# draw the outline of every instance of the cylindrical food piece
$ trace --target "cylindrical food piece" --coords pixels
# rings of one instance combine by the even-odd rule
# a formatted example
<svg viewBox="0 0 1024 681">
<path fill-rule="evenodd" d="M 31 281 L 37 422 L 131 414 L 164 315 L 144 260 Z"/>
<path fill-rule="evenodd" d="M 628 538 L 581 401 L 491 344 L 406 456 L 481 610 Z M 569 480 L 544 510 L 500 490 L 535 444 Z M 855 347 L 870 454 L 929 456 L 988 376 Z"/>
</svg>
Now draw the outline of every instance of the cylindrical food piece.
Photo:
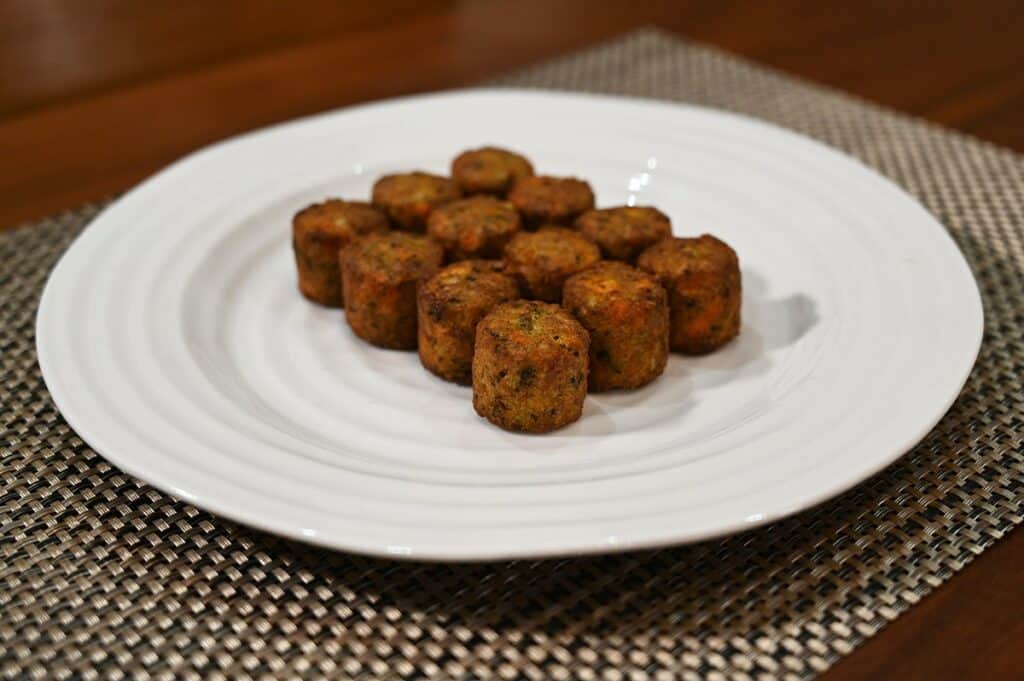
<svg viewBox="0 0 1024 681">
<path fill-rule="evenodd" d="M 504 247 L 521 226 L 519 215 L 510 203 L 488 196 L 475 196 L 449 203 L 436 209 L 429 217 L 427 230 L 429 235 L 442 244 L 452 261 L 471 259 L 488 259 L 501 257 Z"/>
<path fill-rule="evenodd" d="M 660 376 L 666 365 L 669 349 L 669 314 L 667 294 L 656 277 L 620 262 L 606 261 L 592 266 L 570 277 L 565 284 L 563 295 L 563 307 L 577 318 L 590 335 L 590 361 L 589 388 L 591 392 L 638 388 Z"/>
<path fill-rule="evenodd" d="M 737 255 L 726 243 L 710 235 L 703 235 L 698 238 L 672 238 L 661 241 L 644 251 L 638 259 L 638 267 L 657 276 L 668 292 L 670 311 L 670 346 L 672 351 L 688 354 L 706 354 L 724 345 L 739 333 L 742 296 L 741 277 Z"/>
<path fill-rule="evenodd" d="M 589 338 L 587 332 L 579 322 L 558 305 L 522 300 L 499 305 L 478 324 L 473 365 L 473 405 L 478 414 L 505 430 L 538 433 L 551 431 L 578 420 L 581 415 L 587 388 L 588 354 Z"/>
<path fill-rule="evenodd" d="M 534 175 L 534 170 L 529 160 L 519 154 L 496 147 L 484 147 L 479 149 L 465 151 L 454 159 L 451 166 L 452 177 L 464 194 L 489 194 L 504 197 L 517 179 Z"/>
<path fill-rule="evenodd" d="M 597 244 L 606 258 L 625 261 L 633 264 L 642 251 L 657 242 L 671 235 L 671 222 L 665 214 L 653 207 L 631 206 L 620 206 L 611 208 L 592 210 L 585 213 L 576 220 L 575 226 L 579 231 Z"/>
<path fill-rule="evenodd" d="M 597 246 L 574 230 L 560 227 L 544 227 L 535 232 L 520 232 L 505 247 L 505 260 L 508 271 L 518 277 L 525 297 L 551 302 L 559 302 L 562 297 L 562 287 L 569 276 L 600 260 L 600 252 Z"/>
<path fill-rule="evenodd" d="M 372 189 L 372 204 L 386 214 L 396 229 L 420 233 L 424 232 L 429 215 L 437 207 L 460 197 L 460 192 L 454 181 L 445 177 L 417 171 L 408 173 L 386 175 L 377 180 Z"/>
<path fill-rule="evenodd" d="M 580 179 L 543 176 L 531 176 L 517 180 L 508 195 L 508 199 L 521 214 L 526 227 L 535 228 L 542 224 L 570 225 L 578 216 L 594 207 L 595 201 L 593 191 L 588 183 Z"/>
<path fill-rule="evenodd" d="M 436 273 L 443 261 L 443 250 L 440 245 L 424 236 L 398 232 L 391 232 L 383 234 L 373 234 L 359 238 L 342 251 L 340 257 L 346 318 L 354 333 L 371 344 L 392 349 L 414 350 L 417 346 L 417 283 Z"/>
<path fill-rule="evenodd" d="M 516 280 L 503 272 L 501 261 L 485 260 L 465 260 L 446 267 L 421 284 L 418 295 L 418 340 L 419 356 L 424 367 L 441 378 L 461 384 L 470 384 L 472 379 L 472 363 L 477 323 L 498 304 L 517 299 L 520 294 Z"/>
<path fill-rule="evenodd" d="M 297 267 L 300 292 L 307 298 L 315 302 L 332 307 L 343 306 L 343 297 L 339 266 L 339 251 L 356 237 L 373 232 L 384 232 L 388 230 L 388 221 L 384 214 L 367 203 L 330 199 L 321 203 L 313 204 L 296 213 L 292 222 L 293 248 Z"/>
</svg>

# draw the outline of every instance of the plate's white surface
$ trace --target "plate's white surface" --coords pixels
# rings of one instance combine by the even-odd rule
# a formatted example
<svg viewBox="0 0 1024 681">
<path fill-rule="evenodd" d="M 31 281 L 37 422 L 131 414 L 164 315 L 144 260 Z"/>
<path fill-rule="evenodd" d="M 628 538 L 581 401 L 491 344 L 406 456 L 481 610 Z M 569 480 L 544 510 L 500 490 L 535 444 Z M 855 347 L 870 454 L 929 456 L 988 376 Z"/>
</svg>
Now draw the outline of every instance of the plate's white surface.
<svg viewBox="0 0 1024 681">
<path fill-rule="evenodd" d="M 983 318 L 978 292 L 964 260 L 941 226 L 919 205 L 882 177 L 820 144 L 760 122 L 706 109 L 624 99 L 505 90 L 460 92 L 392 101 L 317 116 L 233 139 L 189 156 L 142 184 L 101 214 L 60 261 L 45 290 L 38 317 L 38 354 L 46 382 L 63 415 L 92 447 L 125 470 L 191 503 L 256 527 L 322 545 L 372 554 L 437 559 L 479 559 L 608 551 L 697 540 L 770 522 L 833 496 L 895 460 L 923 437 L 955 399 L 976 357 Z M 524 151 L 542 173 L 584 175 L 604 206 L 632 202 L 657 205 L 671 216 L 677 234 L 716 233 L 740 254 L 744 280 L 744 328 L 739 340 L 706 359 L 671 358 L 665 376 L 641 391 L 588 397 L 582 421 L 552 435 L 534 436 L 505 433 L 474 415 L 469 389 L 442 382 L 420 368 L 416 354 L 376 349 L 354 339 L 339 312 L 311 305 L 296 292 L 288 223 L 294 210 L 330 194 L 364 199 L 377 175 L 415 167 L 444 173 L 455 152 L 489 142 Z"/>
</svg>

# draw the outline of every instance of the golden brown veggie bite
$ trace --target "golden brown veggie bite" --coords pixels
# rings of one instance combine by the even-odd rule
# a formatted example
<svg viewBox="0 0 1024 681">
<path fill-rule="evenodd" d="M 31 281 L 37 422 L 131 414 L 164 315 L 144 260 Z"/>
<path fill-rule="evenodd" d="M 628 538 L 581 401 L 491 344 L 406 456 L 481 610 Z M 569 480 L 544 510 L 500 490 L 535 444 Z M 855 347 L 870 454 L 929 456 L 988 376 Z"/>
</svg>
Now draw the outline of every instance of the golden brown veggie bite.
<svg viewBox="0 0 1024 681">
<path fill-rule="evenodd" d="M 510 203 L 488 196 L 475 196 L 449 203 L 434 210 L 429 217 L 427 231 L 430 236 L 442 244 L 452 261 L 471 259 L 485 259 L 500 258 L 505 245 L 522 226 L 518 213 Z"/>
<path fill-rule="evenodd" d="M 386 214 L 395 229 L 420 233 L 425 231 L 426 222 L 431 212 L 439 206 L 459 198 L 461 194 L 455 182 L 448 178 L 423 172 L 415 172 L 387 175 L 380 178 L 374 185 L 372 191 L 372 204 Z"/>
<path fill-rule="evenodd" d="M 597 246 L 574 230 L 561 227 L 544 227 L 535 232 L 520 232 L 505 247 L 505 260 L 508 271 L 518 277 L 525 297 L 558 303 L 562 296 L 562 287 L 569 276 L 600 260 L 600 251 Z"/>
<path fill-rule="evenodd" d="M 520 154 L 497 147 L 484 147 L 478 149 L 468 150 L 458 155 L 453 161 L 451 167 L 451 175 L 465 195 L 487 194 L 504 197 L 517 179 L 534 175 L 534 170 L 530 161 Z"/>
<path fill-rule="evenodd" d="M 478 414 L 506 430 L 539 433 L 551 431 L 578 420 L 582 413 L 587 387 L 589 336 L 578 321 L 558 305 L 522 300 L 499 305 L 478 324 L 473 365 L 473 405 Z"/>
<path fill-rule="evenodd" d="M 338 256 L 340 250 L 358 236 L 374 232 L 386 232 L 389 226 L 386 216 L 367 203 L 330 199 L 308 206 L 295 214 L 292 223 L 293 248 L 298 272 L 299 288 L 303 295 L 314 302 L 333 307 L 342 307 L 343 298 Z"/>
<path fill-rule="evenodd" d="M 717 349 L 739 334 L 742 287 L 738 258 L 734 250 L 722 241 L 710 235 L 703 235 L 697 238 L 670 238 L 653 245 L 642 253 L 638 259 L 638 267 L 657 276 L 668 292 L 670 311 L 670 346 L 673 351 L 689 354 L 704 354 Z"/>
<path fill-rule="evenodd" d="M 645 385 L 661 375 L 666 365 L 669 349 L 669 319 L 668 296 L 657 278 L 621 262 L 605 261 L 592 266 L 570 277 L 564 286 L 563 307 L 577 318 L 590 335 L 590 360 L 589 389 L 594 392 L 616 389 L 632 389 Z"/>
<path fill-rule="evenodd" d="M 443 261 L 443 250 L 440 245 L 424 236 L 400 232 L 391 232 L 383 234 L 372 234 L 356 240 L 340 253 L 346 318 L 353 331 L 362 339 L 384 348 L 412 350 L 417 348 L 417 318 L 416 311 L 417 283 L 437 272 Z"/>
<path fill-rule="evenodd" d="M 606 258 L 625 261 L 632 265 L 643 250 L 657 242 L 671 235 L 671 222 L 665 214 L 653 207 L 631 206 L 620 206 L 611 208 L 592 210 L 581 215 L 575 222 L 575 228 L 598 245 Z"/>
<path fill-rule="evenodd" d="M 421 284 L 418 294 L 418 349 L 422 365 L 436 375 L 447 380 L 463 384 L 472 383 L 472 363 L 477 323 L 497 305 L 519 298 L 519 288 L 515 279 L 504 273 L 501 261 L 485 260 L 464 260 L 446 267 Z"/>
<path fill-rule="evenodd" d="M 517 180 L 508 195 L 508 199 L 520 213 L 526 227 L 531 229 L 543 224 L 569 225 L 581 214 L 594 207 L 595 198 L 589 183 L 576 178 L 543 176 L 531 176 Z"/>
</svg>

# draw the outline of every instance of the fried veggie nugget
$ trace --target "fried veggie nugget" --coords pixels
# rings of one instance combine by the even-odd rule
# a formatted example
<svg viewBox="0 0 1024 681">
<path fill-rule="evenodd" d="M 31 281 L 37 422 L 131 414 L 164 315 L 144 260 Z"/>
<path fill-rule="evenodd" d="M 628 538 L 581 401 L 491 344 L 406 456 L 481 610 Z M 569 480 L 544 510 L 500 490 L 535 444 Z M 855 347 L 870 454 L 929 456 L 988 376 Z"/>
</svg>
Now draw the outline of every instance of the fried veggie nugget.
<svg viewBox="0 0 1024 681">
<path fill-rule="evenodd" d="M 578 216 L 594 207 L 595 203 L 594 193 L 588 183 L 577 178 L 544 176 L 530 176 L 517 180 L 508 195 L 508 199 L 521 214 L 525 227 L 532 229 L 544 224 L 570 225 Z"/>
<path fill-rule="evenodd" d="M 515 278 L 504 273 L 502 262 L 493 260 L 465 260 L 445 267 L 422 284 L 418 293 L 418 346 L 421 362 L 425 368 L 443 379 L 469 385 L 472 379 L 472 367 L 477 323 L 496 306 L 519 298 L 519 288 Z"/>
<path fill-rule="evenodd" d="M 355 334 L 373 345 L 391 349 L 414 350 L 417 346 L 417 287 L 419 282 L 434 274 L 442 265 L 444 254 L 440 245 L 424 236 L 400 232 L 362 236 L 341 252 L 340 259 L 343 284 L 346 319 Z"/>
<path fill-rule="evenodd" d="M 425 232 L 427 219 L 432 211 L 438 207 L 459 198 L 461 194 L 455 182 L 448 178 L 423 172 L 414 172 L 386 175 L 378 179 L 372 189 L 372 204 L 387 215 L 395 229 L 419 233 Z"/>
<path fill-rule="evenodd" d="M 580 419 L 586 394 L 589 356 L 589 335 L 578 321 L 558 305 L 533 301 L 520 300 L 499 305 L 478 324 L 473 362 L 473 406 L 477 413 L 505 430 L 534 433 L 550 432 Z"/>
<path fill-rule="evenodd" d="M 471 259 L 492 259 L 501 257 L 504 247 L 513 236 L 520 231 L 521 223 L 518 213 L 510 203 L 488 196 L 476 196 L 449 203 L 434 210 L 428 220 L 427 233 L 445 247 L 451 261 Z"/>
<path fill-rule="evenodd" d="M 343 297 L 339 265 L 339 251 L 354 239 L 364 234 L 387 231 L 389 227 L 387 217 L 367 203 L 346 201 L 339 199 L 330 199 L 310 205 L 295 214 L 292 223 L 292 243 L 297 267 L 300 292 L 309 300 L 331 307 L 342 307 Z"/>
<path fill-rule="evenodd" d="M 635 389 L 652 381 L 664 372 L 669 352 L 669 311 L 667 294 L 657 277 L 620 262 L 604 260 L 570 277 L 564 286 L 563 307 L 577 318 L 590 335 L 590 361 L 589 388 L 592 393 L 615 389 Z"/>
<path fill-rule="evenodd" d="M 464 151 L 453 160 L 451 166 L 451 176 L 465 195 L 486 194 L 504 197 L 518 179 L 534 175 L 533 166 L 527 158 L 514 152 L 496 147 L 485 147 L 477 149 Z"/>
<path fill-rule="evenodd" d="M 696 238 L 672 238 L 661 241 L 644 251 L 638 259 L 638 267 L 657 276 L 668 292 L 670 311 L 670 346 L 672 351 L 688 354 L 705 354 L 720 348 L 739 334 L 741 322 L 742 284 L 738 258 L 734 250 L 716 237 L 706 234 Z"/>
<path fill-rule="evenodd" d="M 559 302 L 562 297 L 562 287 L 569 276 L 600 260 L 600 251 L 597 246 L 574 230 L 561 227 L 544 227 L 535 232 L 520 232 L 505 247 L 505 260 L 508 271 L 518 277 L 525 297 L 551 302 Z"/>
<path fill-rule="evenodd" d="M 671 236 L 671 222 L 665 214 L 653 207 L 637 206 L 622 206 L 610 208 L 591 210 L 580 216 L 575 223 L 576 229 L 599 246 L 605 258 L 633 263 L 643 250 L 663 239 Z"/>
</svg>

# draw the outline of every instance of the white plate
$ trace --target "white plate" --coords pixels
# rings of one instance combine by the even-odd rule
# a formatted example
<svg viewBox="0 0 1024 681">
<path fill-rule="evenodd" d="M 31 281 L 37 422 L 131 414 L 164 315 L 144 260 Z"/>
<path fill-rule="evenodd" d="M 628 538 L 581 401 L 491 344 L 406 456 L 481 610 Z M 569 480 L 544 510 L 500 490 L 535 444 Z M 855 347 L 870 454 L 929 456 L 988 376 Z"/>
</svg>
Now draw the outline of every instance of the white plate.
<svg viewBox="0 0 1024 681">
<path fill-rule="evenodd" d="M 37 323 L 39 359 L 47 385 L 65 418 L 91 446 L 118 466 L 179 498 L 254 527 L 333 548 L 385 556 L 465 560 L 603 552 L 700 540 L 777 520 L 835 495 L 894 461 L 922 438 L 952 404 L 974 363 L 982 334 L 979 293 L 964 260 L 942 227 L 919 204 L 871 170 L 813 141 L 761 122 L 702 108 L 617 98 L 485 89 L 417 97 L 357 107 L 285 124 L 223 142 L 185 158 L 137 187 L 98 216 L 62 259 L 45 288 Z M 340 312 L 311 305 L 297 293 L 288 222 L 296 209 L 328 195 L 365 199 L 376 176 L 413 167 L 442 172 L 458 150 L 494 142 L 526 153 L 542 173 L 583 175 L 593 183 L 600 205 L 653 204 L 670 214 L 677 234 L 716 233 L 739 251 L 744 277 L 743 332 L 737 341 L 706 359 L 672 357 L 664 377 L 640 391 L 589 397 L 580 422 L 545 436 L 511 435 L 475 416 L 469 389 L 442 382 L 420 368 L 416 354 L 379 350 L 354 339 Z"/>
</svg>

